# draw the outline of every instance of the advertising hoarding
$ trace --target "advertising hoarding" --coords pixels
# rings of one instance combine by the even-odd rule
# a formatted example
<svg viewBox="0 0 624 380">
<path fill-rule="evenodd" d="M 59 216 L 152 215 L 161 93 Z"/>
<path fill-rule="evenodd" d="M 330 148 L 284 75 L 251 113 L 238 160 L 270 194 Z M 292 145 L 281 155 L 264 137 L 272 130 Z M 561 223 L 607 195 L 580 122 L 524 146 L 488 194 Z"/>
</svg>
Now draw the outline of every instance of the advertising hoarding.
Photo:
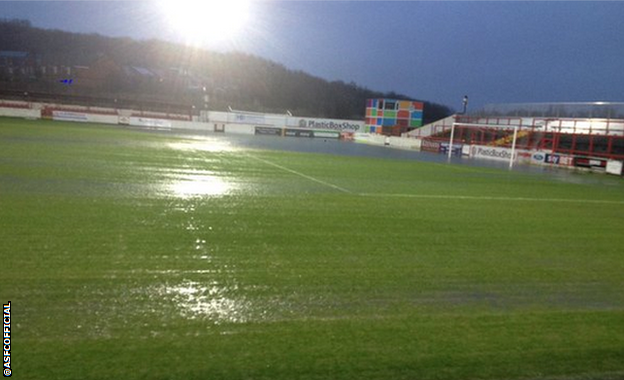
<svg viewBox="0 0 624 380">
<path fill-rule="evenodd" d="M 154 128 L 161 129 L 170 129 L 172 125 L 171 121 L 167 120 L 159 119 L 148 118 L 138 117 L 129 117 L 129 124 L 132 126 L 141 126 Z"/>
<path fill-rule="evenodd" d="M 621 161 L 612 160 L 608 160 L 606 166 L 606 173 L 617 175 L 622 175 L 623 173 L 623 169 L 624 163 Z"/>
<path fill-rule="evenodd" d="M 545 156 L 544 163 L 557 165 L 564 166 L 573 166 L 574 162 L 574 158 L 573 156 L 557 154 L 546 154 Z"/>
<path fill-rule="evenodd" d="M 512 158 L 512 154 L 511 149 L 507 148 L 492 147 L 488 146 L 484 146 L 473 145 L 471 148 L 471 152 L 470 156 L 474 158 L 509 162 Z M 517 150 L 513 156 L 514 162 L 517 158 Z"/>
<path fill-rule="evenodd" d="M 60 121 L 74 121 L 85 122 L 89 121 L 88 114 L 84 113 L 65 111 L 61 111 L 55 110 L 52 113 L 52 119 Z"/>
<path fill-rule="evenodd" d="M 463 144 L 453 144 L 452 147 L 452 153 L 450 153 L 454 156 L 462 156 L 463 146 Z M 439 153 L 445 154 L 448 155 L 449 143 L 440 143 L 439 149 Z"/>
<path fill-rule="evenodd" d="M 296 127 L 300 129 L 331 130 L 341 132 L 346 131 L 357 132 L 363 129 L 364 122 L 348 120 L 317 119 L 315 118 L 289 118 L 287 126 Z"/>
<path fill-rule="evenodd" d="M 281 128 L 270 127 L 266 127 L 256 126 L 255 129 L 255 134 L 258 135 L 274 135 L 281 136 L 282 132 Z"/>
<path fill-rule="evenodd" d="M 575 157 L 574 160 L 574 166 L 581 167 L 589 168 L 606 169 L 607 161 L 606 159 L 591 158 L 581 157 Z"/>
<path fill-rule="evenodd" d="M 434 141 L 426 139 L 423 139 L 421 145 L 421 150 L 424 151 L 429 152 L 438 153 L 440 149 L 440 142 L 438 141 Z"/>
<path fill-rule="evenodd" d="M 285 129 L 284 134 L 284 136 L 293 137 L 314 137 L 314 131 L 309 130 L 289 129 Z"/>
</svg>

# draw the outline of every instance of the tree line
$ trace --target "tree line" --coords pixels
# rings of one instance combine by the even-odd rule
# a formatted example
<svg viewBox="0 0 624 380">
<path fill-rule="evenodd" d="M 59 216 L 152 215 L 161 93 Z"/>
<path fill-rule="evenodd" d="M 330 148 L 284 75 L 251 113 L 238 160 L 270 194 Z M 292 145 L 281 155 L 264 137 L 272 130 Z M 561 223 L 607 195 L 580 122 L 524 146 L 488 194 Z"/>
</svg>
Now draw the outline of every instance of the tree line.
<svg viewBox="0 0 624 380">
<path fill-rule="evenodd" d="M 418 100 L 424 103 L 424 124 L 452 115 L 453 110 L 447 106 L 393 92 L 375 91 L 352 82 L 328 81 L 301 71 L 289 69 L 282 65 L 260 57 L 240 52 L 221 53 L 159 40 L 138 41 L 130 38 L 115 38 L 92 34 L 83 34 L 37 28 L 26 20 L 0 20 L 0 51 L 26 51 L 36 58 L 36 64 L 41 66 L 60 65 L 68 67 L 80 66 L 87 67 L 104 58 L 116 64 L 121 69 L 110 73 L 98 88 L 81 88 L 77 80 L 74 87 L 68 90 L 66 86 L 45 84 L 46 79 L 40 75 L 28 78 L 11 78 L 11 89 L 22 85 L 54 92 L 94 96 L 137 99 L 142 97 L 164 103 L 188 103 L 199 109 L 208 106 L 209 110 L 226 111 L 230 107 L 236 109 L 261 112 L 284 113 L 288 111 L 299 116 L 354 119 L 364 118 L 366 98 L 391 98 L 405 100 Z M 129 74 L 127 67 L 146 68 L 159 75 L 143 78 L 139 73 Z"/>
</svg>

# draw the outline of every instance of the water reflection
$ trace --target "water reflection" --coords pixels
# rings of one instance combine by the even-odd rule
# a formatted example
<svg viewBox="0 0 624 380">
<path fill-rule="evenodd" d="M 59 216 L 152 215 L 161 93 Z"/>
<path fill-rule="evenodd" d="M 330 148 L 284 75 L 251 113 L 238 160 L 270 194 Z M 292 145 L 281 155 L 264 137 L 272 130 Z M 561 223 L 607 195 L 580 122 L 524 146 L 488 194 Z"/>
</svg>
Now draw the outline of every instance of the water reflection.
<svg viewBox="0 0 624 380">
<path fill-rule="evenodd" d="M 189 141 L 170 143 L 167 145 L 171 148 L 177 150 L 193 151 L 214 152 L 232 152 L 237 150 L 230 141 L 223 139 L 212 138 L 208 138 L 197 137 L 197 138 Z"/>
<path fill-rule="evenodd" d="M 216 196 L 228 194 L 233 189 L 233 185 L 214 173 L 206 170 L 195 170 L 186 168 L 164 173 L 167 180 L 167 191 L 177 197 L 185 198 L 201 196 Z M 231 142 L 224 139 L 216 138 L 197 137 L 187 140 L 169 143 L 168 145 L 171 149 L 189 152 L 194 151 L 218 153 L 221 152 L 232 152 L 237 150 Z"/>
<path fill-rule="evenodd" d="M 210 319 L 217 323 L 222 322 L 243 322 L 247 321 L 248 312 L 250 308 L 250 303 L 244 299 L 234 297 L 230 294 L 239 290 L 237 285 L 227 287 L 222 285 L 215 281 L 205 284 L 189 280 L 185 280 L 181 283 L 173 286 L 166 285 L 158 289 L 158 293 L 162 296 L 170 297 L 182 316 L 189 319 L 204 318 Z"/>
<path fill-rule="evenodd" d="M 234 185 L 226 181 L 222 178 L 214 175 L 202 174 L 186 174 L 184 175 L 176 176 L 174 180 L 167 185 L 168 192 L 172 193 L 174 196 L 182 198 L 188 198 L 200 196 L 214 196 L 225 195 L 229 193 L 234 189 Z"/>
</svg>

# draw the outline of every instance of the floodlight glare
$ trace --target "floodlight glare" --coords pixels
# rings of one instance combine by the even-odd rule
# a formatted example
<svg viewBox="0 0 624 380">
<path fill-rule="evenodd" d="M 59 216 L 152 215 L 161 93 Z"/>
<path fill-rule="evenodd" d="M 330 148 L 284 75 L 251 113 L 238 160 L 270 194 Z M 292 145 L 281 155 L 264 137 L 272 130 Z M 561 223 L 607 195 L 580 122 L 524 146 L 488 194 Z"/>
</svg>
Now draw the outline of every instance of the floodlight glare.
<svg viewBox="0 0 624 380">
<path fill-rule="evenodd" d="M 241 30 L 248 20 L 249 16 L 249 0 L 231 0 L 227 1 L 219 0 L 212 1 L 192 0 L 161 0 L 159 4 L 161 9 L 164 13 L 169 24 L 189 44 L 198 45 L 215 43 L 234 38 Z"/>
</svg>

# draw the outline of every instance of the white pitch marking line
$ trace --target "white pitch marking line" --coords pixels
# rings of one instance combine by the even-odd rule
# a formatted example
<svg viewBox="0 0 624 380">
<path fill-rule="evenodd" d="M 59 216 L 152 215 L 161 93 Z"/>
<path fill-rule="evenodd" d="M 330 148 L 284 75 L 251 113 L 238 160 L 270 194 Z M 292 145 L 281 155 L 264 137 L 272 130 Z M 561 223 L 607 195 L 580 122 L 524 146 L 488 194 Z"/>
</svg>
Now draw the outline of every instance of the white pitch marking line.
<svg viewBox="0 0 624 380">
<path fill-rule="evenodd" d="M 249 157 L 275 167 L 310 180 L 324 185 L 340 191 L 346 193 L 352 194 L 352 192 L 348 190 L 338 186 L 318 179 L 299 172 L 285 167 L 275 163 L 253 156 L 249 155 L 247 156 Z"/>
<path fill-rule="evenodd" d="M 608 204 L 624 204 L 624 201 L 594 200 L 572 199 L 541 198 L 510 197 L 497 197 L 475 196 L 445 195 L 398 194 L 378 193 L 360 193 L 359 196 L 372 197 L 400 197 L 413 198 L 436 199 L 479 200 L 488 200 L 511 201 L 545 202 L 556 202 L 579 203 Z"/>
</svg>

